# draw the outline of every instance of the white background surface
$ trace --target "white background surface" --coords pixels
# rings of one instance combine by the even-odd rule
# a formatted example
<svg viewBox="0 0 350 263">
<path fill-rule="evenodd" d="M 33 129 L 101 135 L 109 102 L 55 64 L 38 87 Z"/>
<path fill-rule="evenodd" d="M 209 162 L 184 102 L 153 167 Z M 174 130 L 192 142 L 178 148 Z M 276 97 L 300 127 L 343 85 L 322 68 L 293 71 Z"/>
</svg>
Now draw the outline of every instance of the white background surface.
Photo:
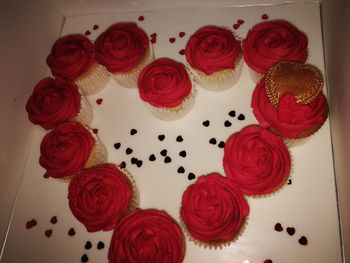
<svg viewBox="0 0 350 263">
<path fill-rule="evenodd" d="M 223 141 L 233 132 L 255 121 L 250 109 L 250 96 L 254 86 L 244 65 L 240 81 L 234 88 L 222 93 L 210 93 L 199 88 L 195 106 L 188 116 L 177 122 L 165 123 L 156 119 L 146 111 L 138 98 L 136 90 L 126 90 L 111 81 L 101 93 L 88 99 L 94 107 L 95 118 L 92 126 L 99 128 L 99 136 L 106 145 L 109 152 L 109 162 L 118 162 L 125 159 L 125 153 L 113 150 L 113 143 L 118 141 L 133 148 L 137 157 L 145 161 L 141 169 L 131 165 L 128 157 L 128 169 L 133 173 L 141 194 L 141 208 L 153 207 L 166 210 L 177 219 L 180 198 L 183 191 L 191 182 L 175 173 L 179 164 L 199 175 L 212 171 L 222 172 L 222 150 L 207 143 L 211 136 Z M 269 198 L 257 199 L 250 198 L 251 215 L 245 231 L 240 239 L 230 246 L 221 250 L 204 250 L 187 241 L 187 252 L 185 262 L 244 262 L 247 258 L 251 262 L 262 262 L 269 257 L 275 262 L 340 262 L 340 250 L 329 127 L 328 120 L 324 127 L 304 145 L 291 150 L 294 166 L 292 177 L 293 185 L 284 187 L 281 191 Z M 86 240 L 96 241 L 101 240 L 105 241 L 107 248 L 103 251 L 89 250 L 90 262 L 106 262 L 106 253 L 111 233 L 88 234 L 70 213 L 67 204 L 67 185 L 53 180 L 46 180 L 41 177 L 44 171 L 38 164 L 38 151 L 43 132 L 36 128 L 28 160 L 25 167 L 24 178 L 3 258 L 3 262 L 79 262 L 82 254 L 86 252 L 83 247 Z M 237 31 L 239 36 L 244 37 L 248 29 L 260 20 L 261 14 L 266 13 L 272 18 L 283 18 L 292 22 L 309 36 L 310 62 L 323 70 L 322 42 L 318 4 L 263 7 L 212 9 L 200 9 L 117 14 L 93 16 L 76 16 L 67 18 L 63 34 L 90 30 L 92 39 L 105 28 L 116 21 L 136 21 L 139 15 L 144 15 L 145 21 L 139 23 L 149 35 L 156 31 L 158 35 L 155 51 L 157 57 L 167 56 L 184 61 L 177 51 L 183 48 L 190 34 L 209 21 L 214 24 L 230 26 L 240 18 L 245 20 L 245 24 Z M 174 154 L 173 163 L 166 165 L 159 161 L 154 165 L 147 161 L 149 153 L 158 153 L 164 147 Z M 232 109 L 244 113 L 247 118 L 244 122 L 235 121 L 231 129 L 223 128 L 223 121 L 229 118 L 227 112 Z M 275 232 L 272 227 L 278 222 L 296 228 L 296 233 L 292 238 L 288 234 Z M 179 133 L 185 138 L 183 146 L 189 155 L 184 161 L 175 156 L 181 147 L 174 140 Z M 40 222 L 38 226 L 30 230 L 25 230 L 25 221 L 35 217 Z M 301 234 L 309 238 L 309 245 L 305 247 L 298 245 L 297 240 Z M 155 139 L 161 130 L 169 139 L 162 145 Z M 74 238 L 68 237 L 67 232 L 70 227 L 75 227 L 78 234 Z M 44 231 L 48 228 L 54 228 L 53 236 L 48 240 L 44 235 Z M 53 227 L 49 222 L 52 215 L 58 216 L 59 223 Z M 131 138 L 128 131 L 132 128 L 137 128 L 140 135 Z M 206 130 L 200 123 L 207 118 L 213 124 Z M 187 35 L 181 40 L 176 34 L 181 31 L 185 31 Z M 95 100 L 100 97 L 105 100 L 101 106 L 96 105 Z M 174 44 L 169 43 L 168 38 L 174 36 L 178 38 Z M 97 23 L 101 28 L 94 32 L 91 27 Z"/>
</svg>

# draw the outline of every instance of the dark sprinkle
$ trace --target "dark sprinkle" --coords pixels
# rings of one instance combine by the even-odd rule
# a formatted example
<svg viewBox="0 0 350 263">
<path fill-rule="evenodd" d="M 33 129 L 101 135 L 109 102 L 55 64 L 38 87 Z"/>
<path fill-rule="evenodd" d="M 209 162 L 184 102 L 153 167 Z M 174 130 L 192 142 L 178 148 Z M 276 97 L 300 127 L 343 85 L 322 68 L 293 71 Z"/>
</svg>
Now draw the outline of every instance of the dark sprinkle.
<svg viewBox="0 0 350 263">
<path fill-rule="evenodd" d="M 187 154 L 185 150 L 184 150 L 180 152 L 179 155 L 180 156 L 184 158 L 185 158 Z"/>
<path fill-rule="evenodd" d="M 177 170 L 178 173 L 184 173 L 185 171 L 184 167 L 180 166 Z"/>
<path fill-rule="evenodd" d="M 131 158 L 131 163 L 134 164 L 136 164 L 138 161 L 138 159 L 134 157 Z"/>
<path fill-rule="evenodd" d="M 221 141 L 220 142 L 218 145 L 219 148 L 224 148 L 225 146 L 225 142 Z"/>
<path fill-rule="evenodd" d="M 115 143 L 114 146 L 115 149 L 118 150 L 120 148 L 121 144 L 122 143 Z"/>
<path fill-rule="evenodd" d="M 208 120 L 202 122 L 203 126 L 208 127 L 210 125 L 210 121 Z"/>
<path fill-rule="evenodd" d="M 270 259 L 268 259 L 263 262 L 265 263 L 272 263 L 274 262 Z"/>
<path fill-rule="evenodd" d="M 182 142 L 183 140 L 183 138 L 180 134 L 178 137 L 177 135 L 176 141 L 178 142 Z"/>
<path fill-rule="evenodd" d="M 130 148 L 127 148 L 126 150 L 126 154 L 129 155 L 134 151 Z"/>
<path fill-rule="evenodd" d="M 287 230 L 287 233 L 291 236 L 293 236 L 295 232 L 295 228 L 293 227 L 287 227 L 286 232 Z"/>
<path fill-rule="evenodd" d="M 92 243 L 89 241 L 87 241 L 85 245 L 85 249 L 87 249 L 87 250 L 92 248 Z"/>
<path fill-rule="evenodd" d="M 288 179 L 287 185 L 291 185 L 292 184 L 292 180 L 290 179 Z"/>
<path fill-rule="evenodd" d="M 228 114 L 230 115 L 228 116 L 235 117 L 236 116 L 236 112 L 233 110 L 231 110 Z"/>
<path fill-rule="evenodd" d="M 303 245 L 307 245 L 308 243 L 308 241 L 306 237 L 304 236 L 303 236 L 298 240 L 299 244 Z"/>
<path fill-rule="evenodd" d="M 239 120 L 243 121 L 244 119 L 245 121 L 245 116 L 243 114 L 239 114 L 238 119 Z"/>
<path fill-rule="evenodd" d="M 168 156 L 167 155 L 164 159 L 164 163 L 170 163 L 171 162 L 171 158 Z"/>
<path fill-rule="evenodd" d="M 230 121 L 226 120 L 224 124 L 225 127 L 230 127 L 232 124 Z"/>
<path fill-rule="evenodd" d="M 215 138 L 211 138 L 209 141 L 209 143 L 215 145 L 217 142 Z"/>
<path fill-rule="evenodd" d="M 126 165 L 125 161 L 124 161 L 120 163 L 119 166 L 121 169 L 122 169 L 126 167 Z"/>
<path fill-rule="evenodd" d="M 195 173 L 194 175 L 191 171 L 188 175 L 188 179 L 191 180 L 192 180 L 196 178 Z"/>
<path fill-rule="evenodd" d="M 131 129 L 130 133 L 131 135 L 135 135 L 137 132 L 137 130 L 135 129 Z"/>
<path fill-rule="evenodd" d="M 74 236 L 76 233 L 74 228 L 70 228 L 68 232 L 69 237 L 70 236 Z"/>
<path fill-rule="evenodd" d="M 97 249 L 99 249 L 99 250 L 104 248 L 105 246 L 105 244 L 101 241 L 99 241 L 97 245 Z"/>
<path fill-rule="evenodd" d="M 158 135 L 158 139 L 159 141 L 163 141 L 165 139 L 165 135 Z"/>
<path fill-rule="evenodd" d="M 164 157 L 167 155 L 167 151 L 168 150 L 164 149 L 159 153 Z"/>
<path fill-rule="evenodd" d="M 85 254 L 83 254 L 81 258 L 81 262 L 88 262 L 89 259 L 87 255 Z"/>
<path fill-rule="evenodd" d="M 141 167 L 143 163 L 143 161 L 142 160 L 138 160 L 136 163 L 137 167 Z"/>
<path fill-rule="evenodd" d="M 279 232 L 283 231 L 283 228 L 281 224 L 280 223 L 276 223 L 274 229 Z"/>
<path fill-rule="evenodd" d="M 153 154 L 152 153 L 149 157 L 149 161 L 155 161 L 156 159 L 155 155 Z"/>
</svg>

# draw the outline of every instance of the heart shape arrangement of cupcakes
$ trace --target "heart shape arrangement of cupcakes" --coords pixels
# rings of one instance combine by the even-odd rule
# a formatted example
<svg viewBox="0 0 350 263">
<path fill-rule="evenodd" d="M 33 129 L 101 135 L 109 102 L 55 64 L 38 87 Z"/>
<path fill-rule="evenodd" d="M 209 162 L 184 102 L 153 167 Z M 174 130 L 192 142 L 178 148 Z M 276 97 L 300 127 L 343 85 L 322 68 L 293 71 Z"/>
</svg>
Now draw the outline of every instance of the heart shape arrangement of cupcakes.
<svg viewBox="0 0 350 263">
<path fill-rule="evenodd" d="M 308 54 L 307 49 L 308 41 L 306 35 L 287 21 L 277 20 L 264 22 L 254 26 L 241 43 L 229 29 L 217 26 L 205 26 L 199 29 L 189 38 L 185 50 L 187 65 L 168 58 L 154 59 L 152 42 L 144 31 L 134 23 L 118 23 L 111 26 L 96 38 L 94 43 L 81 34 L 63 36 L 55 42 L 47 59 L 47 63 L 54 77 L 45 78 L 36 85 L 27 103 L 26 108 L 30 121 L 47 130 L 40 147 L 40 165 L 47 170 L 45 176 L 69 182 L 69 206 L 73 214 L 86 228 L 88 232 L 105 231 L 114 231 L 110 244 L 108 258 L 110 262 L 182 262 L 185 255 L 184 231 L 194 243 L 207 248 L 218 248 L 235 241 L 242 232 L 249 213 L 249 205 L 244 196 L 267 196 L 277 191 L 287 182 L 291 169 L 291 159 L 286 143 L 290 146 L 308 138 L 322 126 L 328 115 L 327 101 L 322 92 L 323 82 L 322 74 L 313 65 L 305 64 Z M 251 108 L 260 125 L 250 125 L 231 135 L 225 143 L 223 164 L 226 177 L 215 172 L 201 176 L 184 191 L 180 208 L 180 225 L 167 212 L 154 209 L 143 210 L 138 208 L 137 188 L 131 174 L 119 166 L 107 163 L 107 151 L 95 133 L 88 127 L 93 117 L 93 111 L 85 97 L 98 92 L 104 88 L 111 77 L 126 88 L 138 88 L 140 98 L 148 109 L 159 119 L 170 121 L 184 117 L 195 104 L 196 84 L 207 90 L 218 92 L 233 87 L 238 79 L 243 61 L 248 65 L 252 79 L 257 83 L 252 97 Z"/>
</svg>

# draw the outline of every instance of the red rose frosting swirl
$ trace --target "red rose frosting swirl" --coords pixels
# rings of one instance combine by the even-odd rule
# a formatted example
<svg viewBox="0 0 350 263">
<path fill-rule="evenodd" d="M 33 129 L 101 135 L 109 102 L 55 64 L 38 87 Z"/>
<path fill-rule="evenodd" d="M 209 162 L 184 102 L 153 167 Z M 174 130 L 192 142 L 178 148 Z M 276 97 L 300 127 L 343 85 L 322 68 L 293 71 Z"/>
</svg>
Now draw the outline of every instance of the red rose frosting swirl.
<svg viewBox="0 0 350 263">
<path fill-rule="evenodd" d="M 311 135 L 320 128 L 328 117 L 328 105 L 325 97 L 321 92 L 310 104 L 301 104 L 297 103 L 293 94 L 289 93 L 282 95 L 276 108 L 273 106 L 267 96 L 265 90 L 265 79 L 262 79 L 257 85 L 253 93 L 251 105 L 254 114 L 256 118 L 263 127 L 268 128 L 286 138 L 294 139 L 297 138 L 302 138 Z"/>
<path fill-rule="evenodd" d="M 181 218 L 192 237 L 198 240 L 208 242 L 224 242 L 231 241 L 239 231 L 249 213 L 249 207 L 241 192 L 236 185 L 224 177 L 216 173 L 213 173 L 208 175 L 199 177 L 195 184 L 190 185 L 184 193 L 182 199 L 182 204 L 180 212 Z"/>
<path fill-rule="evenodd" d="M 144 210 L 136 209 L 124 216 L 118 223 L 114 231 L 110 245 L 108 258 L 110 263 L 124 262 L 133 263 L 179 263 L 183 262 L 185 251 L 185 245 L 182 232 L 177 223 L 164 211 L 159 211 L 154 209 Z"/>
<path fill-rule="evenodd" d="M 105 66 L 109 72 L 115 73 L 118 72 L 127 72 L 136 66 L 142 59 L 146 49 L 149 48 L 149 40 L 147 34 L 134 23 L 118 23 L 111 26 L 98 37 L 95 42 L 96 59 L 98 63 Z"/>
<path fill-rule="evenodd" d="M 255 71 L 261 74 L 265 74 L 270 66 L 277 62 L 284 60 L 305 62 L 307 58 L 308 54 L 307 48 L 308 44 L 308 40 L 306 35 L 289 22 L 282 20 L 276 20 L 262 23 L 255 25 L 248 33 L 246 38 L 243 42 L 243 53 L 244 59 L 248 66 Z"/>
<path fill-rule="evenodd" d="M 83 168 L 87 160 L 95 142 L 95 141 L 88 129 L 78 122 L 67 122 L 58 126 L 53 130 L 47 134 L 46 134 L 41 143 L 40 149 L 41 155 L 39 161 L 40 165 L 47 170 L 46 175 L 50 177 L 57 178 L 66 177 L 75 174 Z"/>
<path fill-rule="evenodd" d="M 270 194 L 279 188 L 287 179 L 289 175 L 291 167 L 291 160 L 290 155 L 281 137 L 274 134 L 268 130 L 256 125 L 252 125 L 244 128 L 240 131 L 230 136 L 225 145 L 223 163 L 225 172 L 228 178 L 238 186 L 245 195 L 257 195 Z"/>
<path fill-rule="evenodd" d="M 78 91 L 78 87 L 74 83 L 58 78 L 55 79 L 51 78 L 46 78 L 37 83 L 32 94 L 28 100 L 26 105 L 26 109 L 29 119 L 32 123 L 37 124 L 47 130 L 54 128 L 59 124 L 71 119 L 77 116 L 80 110 L 80 103 L 81 97 Z"/>
<path fill-rule="evenodd" d="M 51 71 L 54 76 L 61 77 L 70 80 L 75 80 L 90 68 L 94 61 L 94 50 L 93 45 L 90 40 L 86 37 L 80 34 L 74 34 L 65 36 L 57 40 L 52 47 L 51 52 L 48 56 L 46 60 L 47 65 L 50 67 Z"/>
<path fill-rule="evenodd" d="M 221 27 L 213 26 L 205 26 L 196 31 L 190 38 L 187 43 L 185 50 L 186 59 L 192 68 L 202 70 L 207 76 L 218 71 L 228 69 L 233 69 L 236 60 L 240 52 L 240 41 L 236 40 L 233 34 L 230 30 Z"/>
<path fill-rule="evenodd" d="M 69 206 L 73 214 L 80 222 L 84 224 L 88 232 L 93 232 L 101 230 L 106 231 L 112 230 L 120 217 L 127 209 L 129 207 L 132 197 L 132 186 L 128 178 L 113 164 L 104 164 L 83 170 L 70 181 L 69 188 L 69 192 L 68 196 L 69 202 Z"/>
<path fill-rule="evenodd" d="M 156 107 L 164 107 L 168 108 L 175 107 L 182 103 L 185 98 L 191 93 L 192 85 L 189 76 L 183 64 L 168 58 L 160 58 L 145 67 L 140 74 L 138 81 L 139 93 L 142 100 Z"/>
</svg>

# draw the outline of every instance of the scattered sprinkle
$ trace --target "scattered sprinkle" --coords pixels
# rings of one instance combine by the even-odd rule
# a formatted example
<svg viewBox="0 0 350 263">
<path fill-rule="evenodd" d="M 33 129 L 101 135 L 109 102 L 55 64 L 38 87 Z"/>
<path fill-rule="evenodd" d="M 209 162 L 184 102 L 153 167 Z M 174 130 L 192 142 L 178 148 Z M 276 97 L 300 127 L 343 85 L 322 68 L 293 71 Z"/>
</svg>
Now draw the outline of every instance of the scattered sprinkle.
<svg viewBox="0 0 350 263">
<path fill-rule="evenodd" d="M 100 250 L 104 248 L 105 246 L 105 244 L 101 241 L 99 241 L 97 245 L 97 249 Z"/>
<path fill-rule="evenodd" d="M 195 179 L 196 177 L 194 173 L 190 172 L 188 175 L 188 179 L 191 180 Z"/>
<path fill-rule="evenodd" d="M 97 128 L 93 128 L 92 130 L 94 134 L 97 134 L 98 133 L 98 129 Z"/>
<path fill-rule="evenodd" d="M 103 99 L 101 98 L 97 99 L 96 98 L 96 103 L 99 105 L 101 105 L 103 101 Z"/>
<path fill-rule="evenodd" d="M 76 233 L 74 228 L 70 228 L 68 232 L 69 237 L 70 236 L 74 236 Z"/>
<path fill-rule="evenodd" d="M 180 166 L 177 170 L 178 173 L 184 173 L 185 171 L 184 167 Z"/>
<path fill-rule="evenodd" d="M 26 228 L 29 229 L 37 225 L 37 221 L 35 219 L 31 219 L 33 220 L 30 220 L 26 222 Z"/>
<path fill-rule="evenodd" d="M 291 185 L 292 184 L 292 180 L 290 179 L 288 179 L 287 185 Z"/>
<path fill-rule="evenodd" d="M 134 151 L 130 148 L 127 148 L 126 151 L 125 151 L 127 155 L 129 155 Z"/>
<path fill-rule="evenodd" d="M 287 227 L 287 229 L 286 230 L 289 235 L 292 236 L 295 234 L 295 228 L 293 227 Z"/>
<path fill-rule="evenodd" d="M 114 146 L 114 148 L 117 150 L 120 148 L 121 144 L 122 143 L 117 142 L 119 143 L 115 143 Z"/>
<path fill-rule="evenodd" d="M 185 158 L 187 154 L 185 150 L 184 150 L 180 152 L 179 155 L 180 156 L 184 158 Z"/>
<path fill-rule="evenodd" d="M 264 14 L 260 17 L 264 20 L 265 20 L 269 18 L 267 14 Z"/>
<path fill-rule="evenodd" d="M 133 157 L 131 159 L 131 163 L 134 164 L 136 164 L 138 161 L 138 159 Z"/>
<path fill-rule="evenodd" d="M 220 141 L 220 143 L 218 145 L 219 148 L 224 148 L 225 146 L 225 142 L 224 141 Z"/>
<path fill-rule="evenodd" d="M 231 110 L 228 114 L 230 115 L 228 116 L 235 117 L 236 116 L 236 112 L 233 110 Z"/>
<path fill-rule="evenodd" d="M 169 42 L 172 43 L 174 43 L 176 39 L 177 38 L 172 37 L 170 39 L 169 37 Z"/>
<path fill-rule="evenodd" d="M 241 25 L 244 23 L 244 20 L 240 19 L 238 19 L 237 22 L 240 26 Z"/>
<path fill-rule="evenodd" d="M 238 29 L 240 25 L 238 24 L 234 24 L 233 27 L 233 29 L 237 30 Z"/>
<path fill-rule="evenodd" d="M 279 232 L 283 231 L 283 228 L 281 224 L 280 223 L 276 223 L 274 229 Z"/>
<path fill-rule="evenodd" d="M 171 158 L 168 156 L 167 155 L 164 159 L 164 163 L 170 163 L 171 162 Z"/>
<path fill-rule="evenodd" d="M 85 254 L 83 254 L 81 258 L 81 262 L 88 262 L 89 260 L 88 256 Z"/>
<path fill-rule="evenodd" d="M 215 138 L 211 138 L 209 141 L 209 143 L 215 145 L 217 142 Z"/>
<path fill-rule="evenodd" d="M 232 124 L 230 121 L 226 120 L 224 124 L 225 127 L 230 127 Z"/>
<path fill-rule="evenodd" d="M 86 248 L 84 249 L 88 249 L 87 250 L 92 248 L 92 243 L 89 241 L 87 241 L 84 247 Z"/>
<path fill-rule="evenodd" d="M 153 154 L 152 153 L 149 157 L 149 161 L 155 161 L 156 159 L 155 155 Z"/>
<path fill-rule="evenodd" d="M 49 238 L 49 236 L 50 238 L 53 232 L 51 229 L 45 231 L 45 236 Z"/>
<path fill-rule="evenodd" d="M 209 127 L 210 123 L 210 122 L 211 121 L 207 120 L 202 122 L 203 126 L 208 127 Z"/>
<path fill-rule="evenodd" d="M 183 138 L 180 134 L 178 137 L 177 135 L 176 141 L 178 142 L 182 142 L 183 140 Z"/>
<path fill-rule="evenodd" d="M 126 167 L 126 162 L 124 161 L 122 161 L 119 165 L 120 168 L 122 169 Z"/>
<path fill-rule="evenodd" d="M 99 26 L 95 24 L 93 27 L 93 30 L 97 30 L 99 27 Z"/>
<path fill-rule="evenodd" d="M 87 36 L 91 34 L 92 33 L 88 30 L 86 31 L 85 32 L 86 37 Z"/>
<path fill-rule="evenodd" d="M 168 150 L 164 149 L 159 153 L 164 157 L 167 155 L 167 151 Z"/>
<path fill-rule="evenodd" d="M 138 165 L 136 166 L 140 168 L 142 166 L 143 162 L 142 160 L 137 160 L 136 165 Z"/>
<path fill-rule="evenodd" d="M 56 216 L 54 216 L 50 219 L 50 223 L 54 224 L 58 223 L 56 222 L 58 221 Z"/>
<path fill-rule="evenodd" d="M 299 244 L 303 245 L 307 245 L 308 243 L 308 241 L 306 237 L 304 236 L 303 236 L 298 240 Z"/>
<path fill-rule="evenodd" d="M 158 135 L 158 139 L 159 141 L 163 141 L 165 139 L 165 135 L 161 134 L 163 135 Z"/>
<path fill-rule="evenodd" d="M 186 33 L 184 32 L 179 32 L 179 36 L 180 38 L 184 37 Z"/>
<path fill-rule="evenodd" d="M 139 16 L 138 19 L 138 21 L 144 21 L 144 16 Z"/>
<path fill-rule="evenodd" d="M 181 49 L 179 52 L 180 55 L 185 55 L 185 49 Z"/>
<path fill-rule="evenodd" d="M 238 120 L 242 120 L 240 121 L 245 120 L 245 116 L 243 114 L 239 114 L 238 119 Z"/>
<path fill-rule="evenodd" d="M 131 135 L 135 135 L 137 132 L 137 130 L 135 129 L 131 129 L 130 133 Z"/>
</svg>

